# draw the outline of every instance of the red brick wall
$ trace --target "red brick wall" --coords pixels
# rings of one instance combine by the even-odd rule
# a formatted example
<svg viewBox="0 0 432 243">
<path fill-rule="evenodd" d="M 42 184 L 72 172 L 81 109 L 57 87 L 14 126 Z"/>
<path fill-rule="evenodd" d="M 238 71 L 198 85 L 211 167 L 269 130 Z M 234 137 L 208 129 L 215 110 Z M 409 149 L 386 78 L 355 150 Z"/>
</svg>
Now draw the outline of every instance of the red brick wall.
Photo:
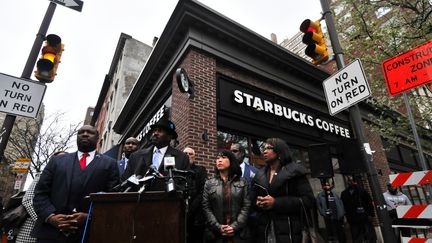
<svg viewBox="0 0 432 243">
<path fill-rule="evenodd" d="M 386 184 L 389 179 L 390 169 L 386 156 L 383 144 L 382 143 L 381 137 L 377 133 L 372 131 L 369 129 L 365 128 L 365 130 L 366 136 L 370 144 L 371 148 L 372 151 L 376 151 L 373 154 L 373 162 L 377 171 L 382 173 L 382 175 L 378 174 L 378 178 L 380 183 L 382 192 L 383 192 L 387 191 Z"/>
<path fill-rule="evenodd" d="M 99 151 L 101 150 L 101 145 L 103 137 L 104 128 L 105 122 L 106 117 L 108 108 L 108 97 L 105 97 L 105 98 L 104 102 L 102 106 L 99 114 L 95 126 L 99 133 L 99 139 L 98 141 L 96 150 Z"/>
<path fill-rule="evenodd" d="M 209 171 L 213 171 L 215 158 L 217 153 L 217 139 L 216 108 L 217 104 L 216 97 L 216 59 L 192 49 L 187 54 L 180 66 L 185 69 L 190 80 L 194 83 L 195 93 L 195 97 L 191 100 L 186 93 L 181 93 L 173 76 L 173 81 L 171 119 L 175 123 L 177 132 L 179 136 L 178 140 L 180 144 L 176 147 L 181 150 L 188 146 L 194 149 L 196 153 L 196 163 L 205 166 Z M 208 141 L 203 141 L 202 134 L 207 131 L 208 137 Z"/>
</svg>

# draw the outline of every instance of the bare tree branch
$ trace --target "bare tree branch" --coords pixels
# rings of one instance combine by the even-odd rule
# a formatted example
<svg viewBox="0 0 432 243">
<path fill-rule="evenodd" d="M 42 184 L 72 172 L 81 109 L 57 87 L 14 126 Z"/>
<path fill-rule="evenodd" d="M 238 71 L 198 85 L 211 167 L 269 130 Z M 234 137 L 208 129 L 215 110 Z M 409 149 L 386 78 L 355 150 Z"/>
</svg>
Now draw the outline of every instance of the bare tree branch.
<svg viewBox="0 0 432 243">
<path fill-rule="evenodd" d="M 8 144 L 12 148 L 5 152 L 5 157 L 8 157 L 12 161 L 19 157 L 26 158 L 31 158 L 30 174 L 32 175 L 36 172 L 40 172 L 48 162 L 53 153 L 60 151 L 66 151 L 72 147 L 72 142 L 81 123 L 75 124 L 71 124 L 67 126 L 63 125 L 63 120 L 64 113 L 57 112 L 41 120 L 26 118 L 20 118 L 13 130 L 10 138 Z"/>
</svg>

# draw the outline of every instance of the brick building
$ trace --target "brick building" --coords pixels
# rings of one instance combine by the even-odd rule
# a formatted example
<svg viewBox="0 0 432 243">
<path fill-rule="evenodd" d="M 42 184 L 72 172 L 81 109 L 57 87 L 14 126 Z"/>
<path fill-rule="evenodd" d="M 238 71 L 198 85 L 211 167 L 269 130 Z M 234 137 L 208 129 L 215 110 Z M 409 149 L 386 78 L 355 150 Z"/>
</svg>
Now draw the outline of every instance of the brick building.
<svg viewBox="0 0 432 243">
<path fill-rule="evenodd" d="M 114 157 L 119 156 L 118 152 L 119 136 L 112 129 L 113 122 L 119 114 L 125 102 L 152 50 L 152 47 L 133 38 L 125 33 L 121 33 L 118 42 L 108 73 L 106 74 L 96 106 L 91 111 L 91 116 L 89 116 L 89 124 L 94 125 L 99 132 L 100 136 L 97 146 L 98 152 L 106 152 L 111 149 L 109 154 Z"/>
<path fill-rule="evenodd" d="M 135 84 L 126 102 L 114 123 L 113 130 L 120 135 L 119 144 L 132 135 L 141 140 L 141 148 L 148 145 L 148 134 L 151 125 L 155 123 L 163 116 L 169 117 L 175 124 L 179 136 L 175 145 L 180 149 L 189 146 L 195 149 L 197 156 L 196 162 L 212 172 L 217 151 L 224 148 L 229 148 L 231 143 L 238 142 L 245 145 L 250 162 L 258 166 L 262 165 L 261 152 L 264 140 L 269 137 L 279 137 L 285 140 L 292 149 L 294 161 L 310 168 L 311 163 L 319 170 L 328 173 L 325 163 L 310 161 L 311 145 L 328 144 L 330 151 L 329 165 L 334 172 L 336 191 L 340 192 L 346 187 L 342 174 L 351 174 L 362 169 L 360 156 L 355 156 L 360 147 L 352 143 L 355 136 L 350 124 L 348 111 L 344 111 L 334 116 L 329 115 L 321 82 L 331 75 L 271 41 L 244 27 L 196 1 L 180 1 L 174 11 Z M 373 161 L 379 173 L 379 178 L 383 191 L 390 172 L 387 153 L 383 148 L 383 142 L 378 134 L 371 131 L 366 132 L 373 153 Z M 363 102 L 360 106 L 364 119 L 370 119 L 368 115 L 374 112 L 374 108 Z M 311 178 L 311 183 L 315 192 L 321 191 L 320 180 Z M 189 79 L 183 78 L 179 73 L 185 73 Z"/>
<path fill-rule="evenodd" d="M 149 127 L 164 115 L 170 117 L 175 123 L 179 134 L 177 148 L 182 149 L 189 145 L 197 151 L 197 163 L 206 166 L 211 172 L 218 149 L 228 148 L 232 142 L 240 142 L 246 147 L 251 162 L 257 165 L 261 165 L 260 148 L 267 137 L 280 137 L 286 140 L 292 149 L 295 161 L 310 168 L 309 147 L 314 144 L 329 144 L 332 156 L 330 163 L 333 167 L 338 192 L 345 187 L 338 162 L 338 155 L 349 154 L 358 147 L 346 149 L 338 146 L 356 138 L 350 126 L 348 111 L 342 112 L 333 117 L 329 115 L 321 82 L 330 75 L 282 47 L 201 4 L 194 1 L 180 1 L 170 19 L 113 126 L 114 131 L 121 135 L 120 142 L 131 136 L 137 137 L 141 142 L 142 147 L 147 145 Z M 388 178 L 389 168 L 380 137 L 373 133 L 368 133 L 372 150 L 377 151 L 373 159 L 382 175 L 383 181 Z M 180 92 L 181 81 L 175 73 L 180 67 L 185 71 L 189 79 L 190 93 Z M 315 191 L 321 190 L 319 180 L 310 179 Z M 354 166 L 360 163 L 360 157 L 347 163 Z M 368 113 L 371 108 L 367 106 L 362 106 L 363 113 Z"/>
</svg>

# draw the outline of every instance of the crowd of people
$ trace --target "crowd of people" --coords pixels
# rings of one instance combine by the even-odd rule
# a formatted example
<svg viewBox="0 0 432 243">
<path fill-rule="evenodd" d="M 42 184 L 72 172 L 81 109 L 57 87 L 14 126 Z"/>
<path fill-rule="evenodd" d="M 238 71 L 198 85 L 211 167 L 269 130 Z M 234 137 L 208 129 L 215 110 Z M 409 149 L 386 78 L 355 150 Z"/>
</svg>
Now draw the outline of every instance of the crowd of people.
<svg viewBox="0 0 432 243">
<path fill-rule="evenodd" d="M 288 145 L 280 138 L 270 138 L 266 140 L 262 153 L 265 165 L 259 169 L 251 165 L 245 155 L 245 149 L 241 144 L 235 143 L 228 149 L 219 151 L 214 161 L 214 176 L 209 178 L 205 167 L 196 164 L 196 154 L 193 148 L 186 147 L 181 151 L 171 146 L 170 142 L 178 136 L 173 123 L 164 117 L 151 127 L 150 146 L 139 150 L 137 138 L 128 138 L 124 143 L 122 160 L 117 161 L 96 151 L 96 146 L 99 134 L 93 126 L 85 125 L 78 130 L 77 139 L 78 152 L 70 153 L 60 153 L 52 157 L 41 175 L 36 177 L 25 196 L 25 206 L 30 216 L 22 226 L 16 242 L 59 243 L 75 243 L 82 242 L 84 226 L 88 219 L 89 200 L 85 197 L 91 193 L 102 191 L 110 191 L 118 184 L 133 175 L 143 175 L 153 167 L 164 173 L 164 164 L 167 157 L 174 157 L 176 169 L 193 171 L 193 182 L 190 188 L 186 235 L 188 243 L 233 243 L 242 242 L 271 243 L 302 243 L 302 231 L 309 226 L 304 222 L 315 222 L 314 213 L 316 208 L 325 221 L 328 239 L 346 243 L 344 217 L 350 226 L 352 242 L 376 242 L 376 236 L 371 219 L 374 215 L 374 211 L 371 198 L 367 192 L 358 186 L 358 181 L 352 177 L 348 178 L 348 188 L 343 191 L 340 199 L 327 180 L 322 182 L 323 191 L 315 198 L 310 184 L 306 176 L 307 172 L 305 167 L 298 163 L 293 162 Z M 395 204 L 402 200 L 394 196 L 385 197 Z M 164 186 L 154 186 L 153 190 L 165 190 Z"/>
</svg>

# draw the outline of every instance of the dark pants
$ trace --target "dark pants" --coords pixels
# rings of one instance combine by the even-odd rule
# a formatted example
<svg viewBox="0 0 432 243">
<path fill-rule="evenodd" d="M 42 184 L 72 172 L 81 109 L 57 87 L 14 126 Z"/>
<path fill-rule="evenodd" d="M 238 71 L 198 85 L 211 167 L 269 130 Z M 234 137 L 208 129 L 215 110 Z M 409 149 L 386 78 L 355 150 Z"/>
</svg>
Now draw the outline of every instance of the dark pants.
<svg viewBox="0 0 432 243">
<path fill-rule="evenodd" d="M 342 220 L 332 219 L 325 217 L 324 220 L 325 221 L 328 238 L 329 241 L 333 241 L 337 240 L 340 243 L 345 243 L 346 241 L 345 232 L 343 224 L 343 218 Z"/>
<path fill-rule="evenodd" d="M 353 243 L 365 243 L 363 242 L 371 243 L 375 243 L 377 240 L 375 230 L 371 222 L 367 221 L 367 222 L 354 223 L 350 223 L 350 229 Z"/>
<path fill-rule="evenodd" d="M 81 237 L 79 234 L 73 234 L 75 235 L 71 235 L 68 237 L 64 236 L 59 239 L 38 239 L 37 238 L 36 243 L 80 243 L 82 238 Z"/>
<path fill-rule="evenodd" d="M 406 228 L 400 227 L 402 228 L 394 228 L 394 231 L 396 236 L 397 242 L 402 242 L 401 239 L 401 237 L 411 237 L 411 233 L 410 228 Z M 401 219 L 397 218 L 397 216 L 390 214 L 390 215 L 392 218 L 392 224 L 395 225 L 403 224 L 402 222 L 401 224 Z"/>
<path fill-rule="evenodd" d="M 187 234 L 187 243 L 202 243 L 204 239 L 204 234 L 205 226 L 203 225 L 188 225 Z"/>
</svg>

